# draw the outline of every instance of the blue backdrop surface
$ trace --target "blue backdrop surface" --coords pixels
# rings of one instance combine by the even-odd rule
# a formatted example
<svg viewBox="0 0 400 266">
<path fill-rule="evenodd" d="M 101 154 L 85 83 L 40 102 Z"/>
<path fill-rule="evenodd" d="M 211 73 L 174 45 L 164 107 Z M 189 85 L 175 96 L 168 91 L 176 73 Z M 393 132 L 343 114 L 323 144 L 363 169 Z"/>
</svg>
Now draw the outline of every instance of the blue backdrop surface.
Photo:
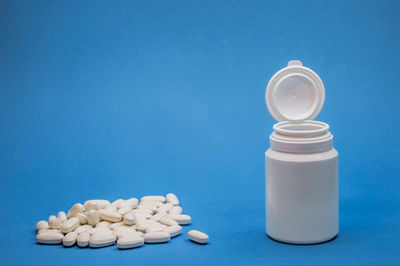
<svg viewBox="0 0 400 266">
<path fill-rule="evenodd" d="M 372 264 L 386 265 L 400 264 L 400 143 L 398 139 L 400 128 L 400 5 L 397 1 L 96 1 L 4 1 L 0 2 L 0 206 L 0 265 L 97 265 L 102 264 L 129 265 L 183 265 Z M 340 235 L 333 241 L 320 245 L 300 246 L 277 243 L 265 236 L 265 202 L 264 153 L 268 146 L 268 137 L 275 122 L 266 110 L 264 99 L 265 87 L 270 77 L 292 59 L 299 59 L 319 74 L 326 87 L 326 101 L 318 120 L 329 123 L 340 158 Z M 184 234 L 164 245 L 147 245 L 136 250 L 120 251 L 116 246 L 102 249 L 86 249 L 36 245 L 35 240 L 35 222 L 61 210 L 68 210 L 72 204 L 94 198 L 116 199 L 174 192 L 179 196 L 185 213 L 192 215 L 193 223 L 184 229 Z M 194 228 L 207 232 L 211 239 L 207 246 L 199 246 L 187 240 L 186 231 Z"/>
</svg>

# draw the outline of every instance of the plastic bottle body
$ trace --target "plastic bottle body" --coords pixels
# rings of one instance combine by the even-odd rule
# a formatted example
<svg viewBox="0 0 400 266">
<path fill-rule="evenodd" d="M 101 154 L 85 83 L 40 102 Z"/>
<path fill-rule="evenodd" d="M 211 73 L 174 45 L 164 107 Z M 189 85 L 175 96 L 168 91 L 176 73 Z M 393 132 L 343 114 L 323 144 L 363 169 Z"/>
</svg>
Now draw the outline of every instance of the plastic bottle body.
<svg viewBox="0 0 400 266">
<path fill-rule="evenodd" d="M 334 238 L 338 233 L 339 228 L 338 223 L 338 152 L 333 148 L 325 151 L 313 153 L 294 153 L 286 152 L 270 149 L 265 153 L 266 165 L 266 232 L 272 238 L 278 241 L 296 244 L 310 244 L 324 242 Z"/>
</svg>

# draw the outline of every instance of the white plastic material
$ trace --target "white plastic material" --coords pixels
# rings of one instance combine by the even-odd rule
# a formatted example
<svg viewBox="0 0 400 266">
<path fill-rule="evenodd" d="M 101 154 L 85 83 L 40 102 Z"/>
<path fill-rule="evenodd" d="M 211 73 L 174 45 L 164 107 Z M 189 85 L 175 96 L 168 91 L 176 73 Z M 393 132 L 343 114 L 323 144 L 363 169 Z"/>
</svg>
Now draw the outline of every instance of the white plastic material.
<svg viewBox="0 0 400 266">
<path fill-rule="evenodd" d="M 275 124 L 273 128 L 274 130 L 270 137 L 270 148 L 282 152 L 313 153 L 326 151 L 332 148 L 333 138 L 332 134 L 328 131 L 329 125 L 323 122 L 307 120 L 301 123 L 295 123 L 286 121 Z"/>
<path fill-rule="evenodd" d="M 271 115 L 278 121 L 295 121 L 312 120 L 319 114 L 324 104 L 325 98 L 325 91 L 323 83 L 317 74 L 309 68 L 302 66 L 302 62 L 295 60 L 297 61 L 290 61 L 287 67 L 277 72 L 270 80 L 267 86 L 265 97 L 267 107 Z"/>
<path fill-rule="evenodd" d="M 281 242 L 297 244 L 309 244 L 323 242 L 334 238 L 338 233 L 338 155 L 337 151 L 334 148 L 324 152 L 305 154 L 288 153 L 269 149 L 266 153 L 266 232 L 272 238 Z"/>
<path fill-rule="evenodd" d="M 333 238 L 338 234 L 338 153 L 333 147 L 333 137 L 329 130 L 329 124 L 313 120 L 320 112 L 325 100 L 325 90 L 322 82 L 316 73 L 302 65 L 300 61 L 290 61 L 287 67 L 277 72 L 269 81 L 266 91 L 266 102 L 268 110 L 275 119 L 280 121 L 273 126 L 274 131 L 270 136 L 270 149 L 265 153 L 266 165 L 266 232 L 271 238 L 283 242 L 297 244 L 308 244 L 324 242 Z"/>
</svg>

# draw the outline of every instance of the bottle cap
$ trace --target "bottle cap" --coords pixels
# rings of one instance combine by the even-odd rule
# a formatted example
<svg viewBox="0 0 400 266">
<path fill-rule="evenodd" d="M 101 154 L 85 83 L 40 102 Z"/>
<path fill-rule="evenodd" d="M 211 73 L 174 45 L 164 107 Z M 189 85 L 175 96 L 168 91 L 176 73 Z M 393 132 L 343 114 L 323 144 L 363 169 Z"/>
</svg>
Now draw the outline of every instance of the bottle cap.
<svg viewBox="0 0 400 266">
<path fill-rule="evenodd" d="M 301 62 L 302 61 L 295 60 L 288 62 L 288 66 L 277 72 L 270 80 L 266 89 L 265 98 L 267 107 L 271 115 L 278 121 L 285 121 L 300 122 L 306 120 L 312 120 L 319 114 L 324 104 L 325 98 L 325 91 L 323 83 L 317 74 L 309 68 L 303 66 Z"/>
</svg>

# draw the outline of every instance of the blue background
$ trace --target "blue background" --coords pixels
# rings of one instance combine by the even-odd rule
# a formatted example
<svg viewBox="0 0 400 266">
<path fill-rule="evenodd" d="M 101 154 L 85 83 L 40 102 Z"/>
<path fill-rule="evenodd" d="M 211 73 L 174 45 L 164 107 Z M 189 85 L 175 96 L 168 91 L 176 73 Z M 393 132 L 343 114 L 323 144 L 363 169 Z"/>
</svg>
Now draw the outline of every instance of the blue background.
<svg viewBox="0 0 400 266">
<path fill-rule="evenodd" d="M 136 1 L 2 1 L 0 7 L 0 265 L 75 264 L 200 265 L 331 264 L 400 264 L 400 145 L 398 140 L 400 111 L 400 5 L 397 1 Z M 340 235 L 334 241 L 319 245 L 300 246 L 277 243 L 265 236 L 264 152 L 268 147 L 268 137 L 275 122 L 266 110 L 264 99 L 265 87 L 270 77 L 292 59 L 298 59 L 318 73 L 325 84 L 327 97 L 324 108 L 317 119 L 331 124 L 335 147 L 340 153 Z M 147 245 L 136 250 L 120 251 L 115 247 L 94 250 L 35 245 L 35 222 L 61 210 L 68 210 L 72 204 L 94 198 L 116 199 L 174 192 L 179 196 L 185 213 L 192 215 L 193 223 L 184 229 L 184 234 L 165 245 Z M 208 233 L 211 239 L 207 246 L 200 246 L 187 241 L 186 231 L 196 228 Z"/>
</svg>

